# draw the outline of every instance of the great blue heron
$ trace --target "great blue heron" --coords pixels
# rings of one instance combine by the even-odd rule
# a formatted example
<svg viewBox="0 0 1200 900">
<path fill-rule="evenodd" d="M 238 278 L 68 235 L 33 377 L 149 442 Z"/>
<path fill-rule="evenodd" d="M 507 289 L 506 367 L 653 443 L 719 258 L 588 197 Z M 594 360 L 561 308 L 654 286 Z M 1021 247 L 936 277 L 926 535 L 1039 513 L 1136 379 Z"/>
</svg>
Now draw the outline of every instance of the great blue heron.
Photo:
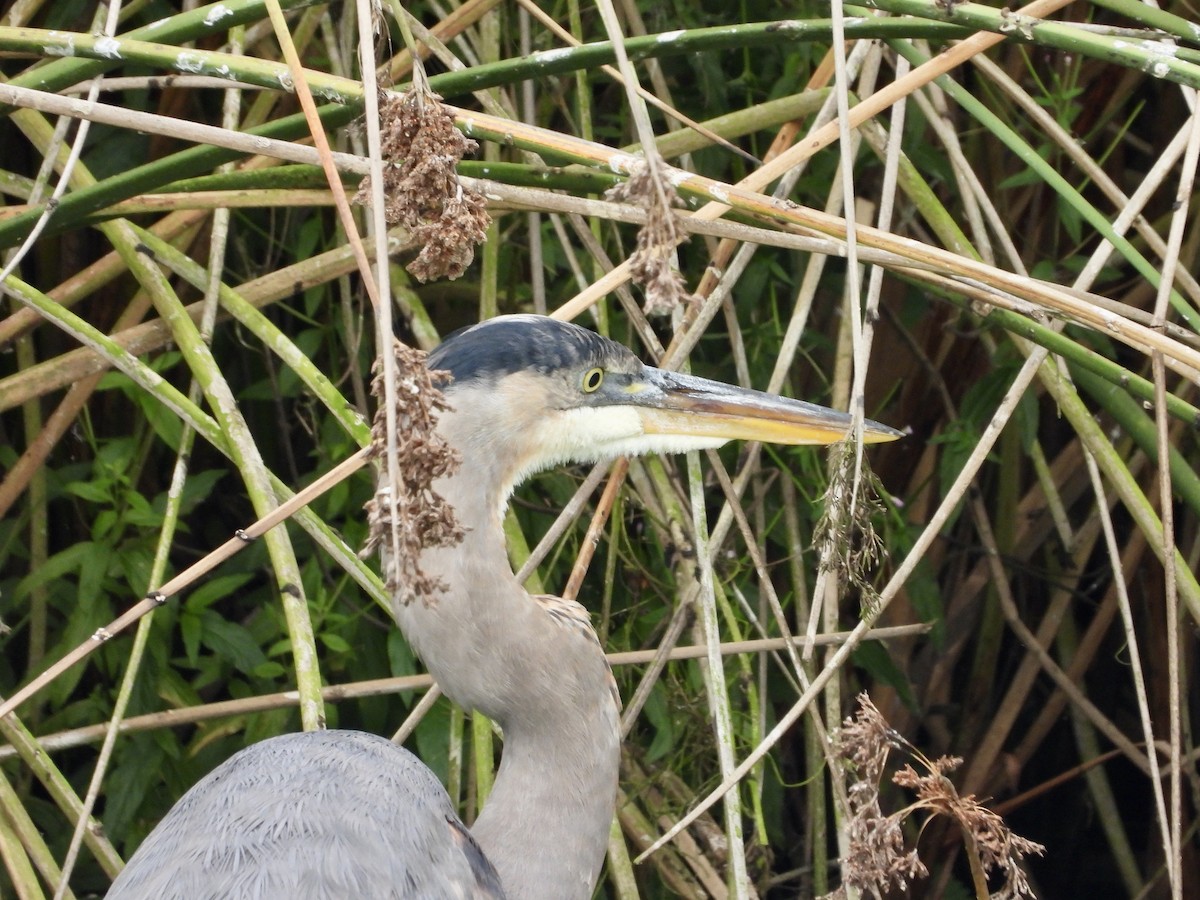
<svg viewBox="0 0 1200 900">
<path fill-rule="evenodd" d="M 791 444 L 831 443 L 845 437 L 851 418 L 827 408 L 645 366 L 627 348 L 577 326 L 537 316 L 507 316 L 457 332 L 429 356 L 428 365 L 453 373 L 439 430 L 463 458 L 460 470 L 437 484 L 467 530 L 461 545 L 423 551 L 422 568 L 448 586 L 434 603 L 397 604 L 396 614 L 404 634 L 447 696 L 465 708 L 480 710 L 503 728 L 503 757 L 490 797 L 470 831 L 461 823 L 439 781 L 413 755 L 380 737 L 349 731 L 312 732 L 269 739 L 237 753 L 188 791 L 135 853 L 108 893 L 109 900 L 236 898 L 423 898 L 502 897 L 525 900 L 588 899 L 599 877 L 614 809 L 619 757 L 618 702 L 611 674 L 585 608 L 576 602 L 526 593 L 508 564 L 501 522 L 512 488 L 528 474 L 567 461 L 716 447 L 734 438 Z M 867 421 L 866 441 L 890 440 L 900 433 Z"/>
</svg>

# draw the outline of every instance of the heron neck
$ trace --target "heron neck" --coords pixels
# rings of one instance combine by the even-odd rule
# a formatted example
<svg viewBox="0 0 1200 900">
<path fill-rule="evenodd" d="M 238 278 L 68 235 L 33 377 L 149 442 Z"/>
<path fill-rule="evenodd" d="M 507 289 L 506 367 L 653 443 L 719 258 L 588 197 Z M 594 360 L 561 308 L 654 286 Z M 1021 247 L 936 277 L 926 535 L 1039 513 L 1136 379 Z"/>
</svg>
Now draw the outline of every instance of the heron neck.
<svg viewBox="0 0 1200 900">
<path fill-rule="evenodd" d="M 614 809 L 619 755 L 618 712 L 607 663 L 588 623 L 537 602 L 518 584 L 508 562 L 500 516 L 509 487 L 501 476 L 487 477 L 496 463 L 465 455 L 460 471 L 437 485 L 468 532 L 459 546 L 423 553 L 422 566 L 445 582 L 448 590 L 429 607 L 418 601 L 395 612 L 409 641 L 447 696 L 467 709 L 477 709 L 499 724 L 504 732 L 503 758 L 493 789 L 472 831 L 497 870 L 509 898 L 589 898 L 602 865 Z"/>
</svg>

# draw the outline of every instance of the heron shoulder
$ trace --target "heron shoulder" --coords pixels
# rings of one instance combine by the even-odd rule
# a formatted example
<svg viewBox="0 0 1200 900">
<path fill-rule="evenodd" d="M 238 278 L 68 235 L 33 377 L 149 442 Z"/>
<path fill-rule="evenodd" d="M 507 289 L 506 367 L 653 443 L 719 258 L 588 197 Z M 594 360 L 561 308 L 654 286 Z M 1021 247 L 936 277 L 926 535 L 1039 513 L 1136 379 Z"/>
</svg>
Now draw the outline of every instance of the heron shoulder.
<svg viewBox="0 0 1200 900">
<path fill-rule="evenodd" d="M 590 644 L 603 655 L 603 648 L 592 625 L 589 611 L 579 602 L 548 594 L 533 594 L 532 598 L 550 617 L 557 625 L 568 631 L 577 635 Z M 605 658 L 605 663 L 610 691 L 618 710 L 622 707 L 618 686 Z"/>
</svg>

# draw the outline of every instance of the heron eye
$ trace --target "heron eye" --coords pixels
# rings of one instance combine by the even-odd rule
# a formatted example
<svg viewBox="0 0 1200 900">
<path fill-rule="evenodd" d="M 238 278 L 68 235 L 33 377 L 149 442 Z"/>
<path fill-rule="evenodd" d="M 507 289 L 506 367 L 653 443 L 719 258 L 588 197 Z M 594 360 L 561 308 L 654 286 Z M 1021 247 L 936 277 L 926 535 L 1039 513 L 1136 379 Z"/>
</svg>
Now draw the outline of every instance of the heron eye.
<svg viewBox="0 0 1200 900">
<path fill-rule="evenodd" d="M 592 393 L 599 389 L 603 382 L 605 373 L 603 369 L 598 367 L 594 367 L 585 372 L 582 378 L 581 384 L 582 388 L 585 393 Z"/>
</svg>

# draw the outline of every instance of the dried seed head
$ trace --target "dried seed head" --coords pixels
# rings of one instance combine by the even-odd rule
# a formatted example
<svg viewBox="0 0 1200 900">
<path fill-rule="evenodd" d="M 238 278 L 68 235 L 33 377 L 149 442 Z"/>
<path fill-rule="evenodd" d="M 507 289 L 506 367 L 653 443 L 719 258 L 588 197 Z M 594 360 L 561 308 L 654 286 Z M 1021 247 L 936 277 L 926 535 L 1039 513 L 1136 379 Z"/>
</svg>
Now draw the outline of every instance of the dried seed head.
<svg viewBox="0 0 1200 900">
<path fill-rule="evenodd" d="M 843 885 L 827 897 L 846 898 L 848 886 L 877 897 L 891 889 L 907 890 L 912 880 L 929 874 L 914 850 L 906 851 L 902 823 L 909 816 L 919 811 L 955 818 L 969 839 L 968 852 L 973 853 L 984 874 L 1002 873 L 1005 883 L 992 897 L 998 900 L 1018 900 L 1035 897 L 1019 862 L 1027 855 L 1044 853 L 1043 846 L 1013 834 L 998 815 L 984 807 L 972 796 L 960 797 L 947 775 L 962 763 L 962 758 L 944 756 L 930 762 L 891 728 L 865 693 L 858 695 L 859 709 L 855 716 L 846 719 L 837 739 L 837 751 L 857 776 L 847 789 L 850 809 L 848 854 L 842 861 Z M 879 787 L 889 753 L 894 749 L 911 751 L 923 772 L 906 763 L 893 774 L 892 783 L 915 791 L 918 801 L 888 816 L 883 815 L 879 804 Z"/>
<path fill-rule="evenodd" d="M 864 461 L 857 487 L 857 496 L 853 496 L 855 457 L 853 444 L 846 441 L 836 445 L 831 454 L 831 478 L 823 499 L 823 511 L 814 530 L 813 544 L 820 549 L 821 566 L 824 570 L 837 572 L 845 582 L 859 589 L 861 606 L 866 614 L 872 613 L 879 596 L 871 579 L 875 569 L 885 554 L 884 542 L 874 528 L 873 519 L 886 510 L 880 496 L 883 490 L 881 482 Z"/>
<path fill-rule="evenodd" d="M 380 109 L 384 170 L 385 219 L 391 224 L 403 225 L 416 245 L 423 249 L 407 269 L 421 282 L 444 276 L 452 280 L 460 276 L 472 261 L 475 246 L 484 241 L 490 220 L 483 195 L 461 184 L 456 167 L 465 154 L 477 150 L 477 145 L 454 127 L 454 115 L 441 104 L 439 95 L 414 89 L 401 97 L 381 92 Z M 365 178 L 355 197 L 356 203 L 370 203 L 371 183 Z"/>
<path fill-rule="evenodd" d="M 420 567 L 420 554 L 425 547 L 450 546 L 460 541 L 464 533 L 454 517 L 453 510 L 433 488 L 434 481 L 457 470 L 461 458 L 435 429 L 438 414 L 449 407 L 432 379 L 445 382 L 450 373 L 429 371 L 425 365 L 425 353 L 395 341 L 393 346 L 396 362 L 395 412 L 398 477 L 395 482 L 389 477 L 387 459 L 387 408 L 380 402 L 372 426 L 371 456 L 375 460 L 378 474 L 376 495 L 366 505 L 370 533 L 362 552 L 364 556 L 382 546 L 386 585 L 395 603 L 406 605 L 418 597 L 429 603 L 446 587 L 439 579 L 427 575 Z M 383 366 L 377 361 L 372 386 L 374 396 L 384 399 Z"/>
<path fill-rule="evenodd" d="M 644 310 L 647 316 L 669 314 L 679 307 L 696 302 L 696 297 L 685 289 L 683 276 L 673 263 L 676 248 L 683 240 L 669 206 L 683 204 L 674 189 L 657 182 L 650 165 L 643 163 L 630 173 L 629 179 L 606 192 L 606 199 L 632 204 L 647 209 L 646 222 L 638 232 L 636 248 L 630 259 L 632 280 L 643 286 L 646 297 Z"/>
</svg>

